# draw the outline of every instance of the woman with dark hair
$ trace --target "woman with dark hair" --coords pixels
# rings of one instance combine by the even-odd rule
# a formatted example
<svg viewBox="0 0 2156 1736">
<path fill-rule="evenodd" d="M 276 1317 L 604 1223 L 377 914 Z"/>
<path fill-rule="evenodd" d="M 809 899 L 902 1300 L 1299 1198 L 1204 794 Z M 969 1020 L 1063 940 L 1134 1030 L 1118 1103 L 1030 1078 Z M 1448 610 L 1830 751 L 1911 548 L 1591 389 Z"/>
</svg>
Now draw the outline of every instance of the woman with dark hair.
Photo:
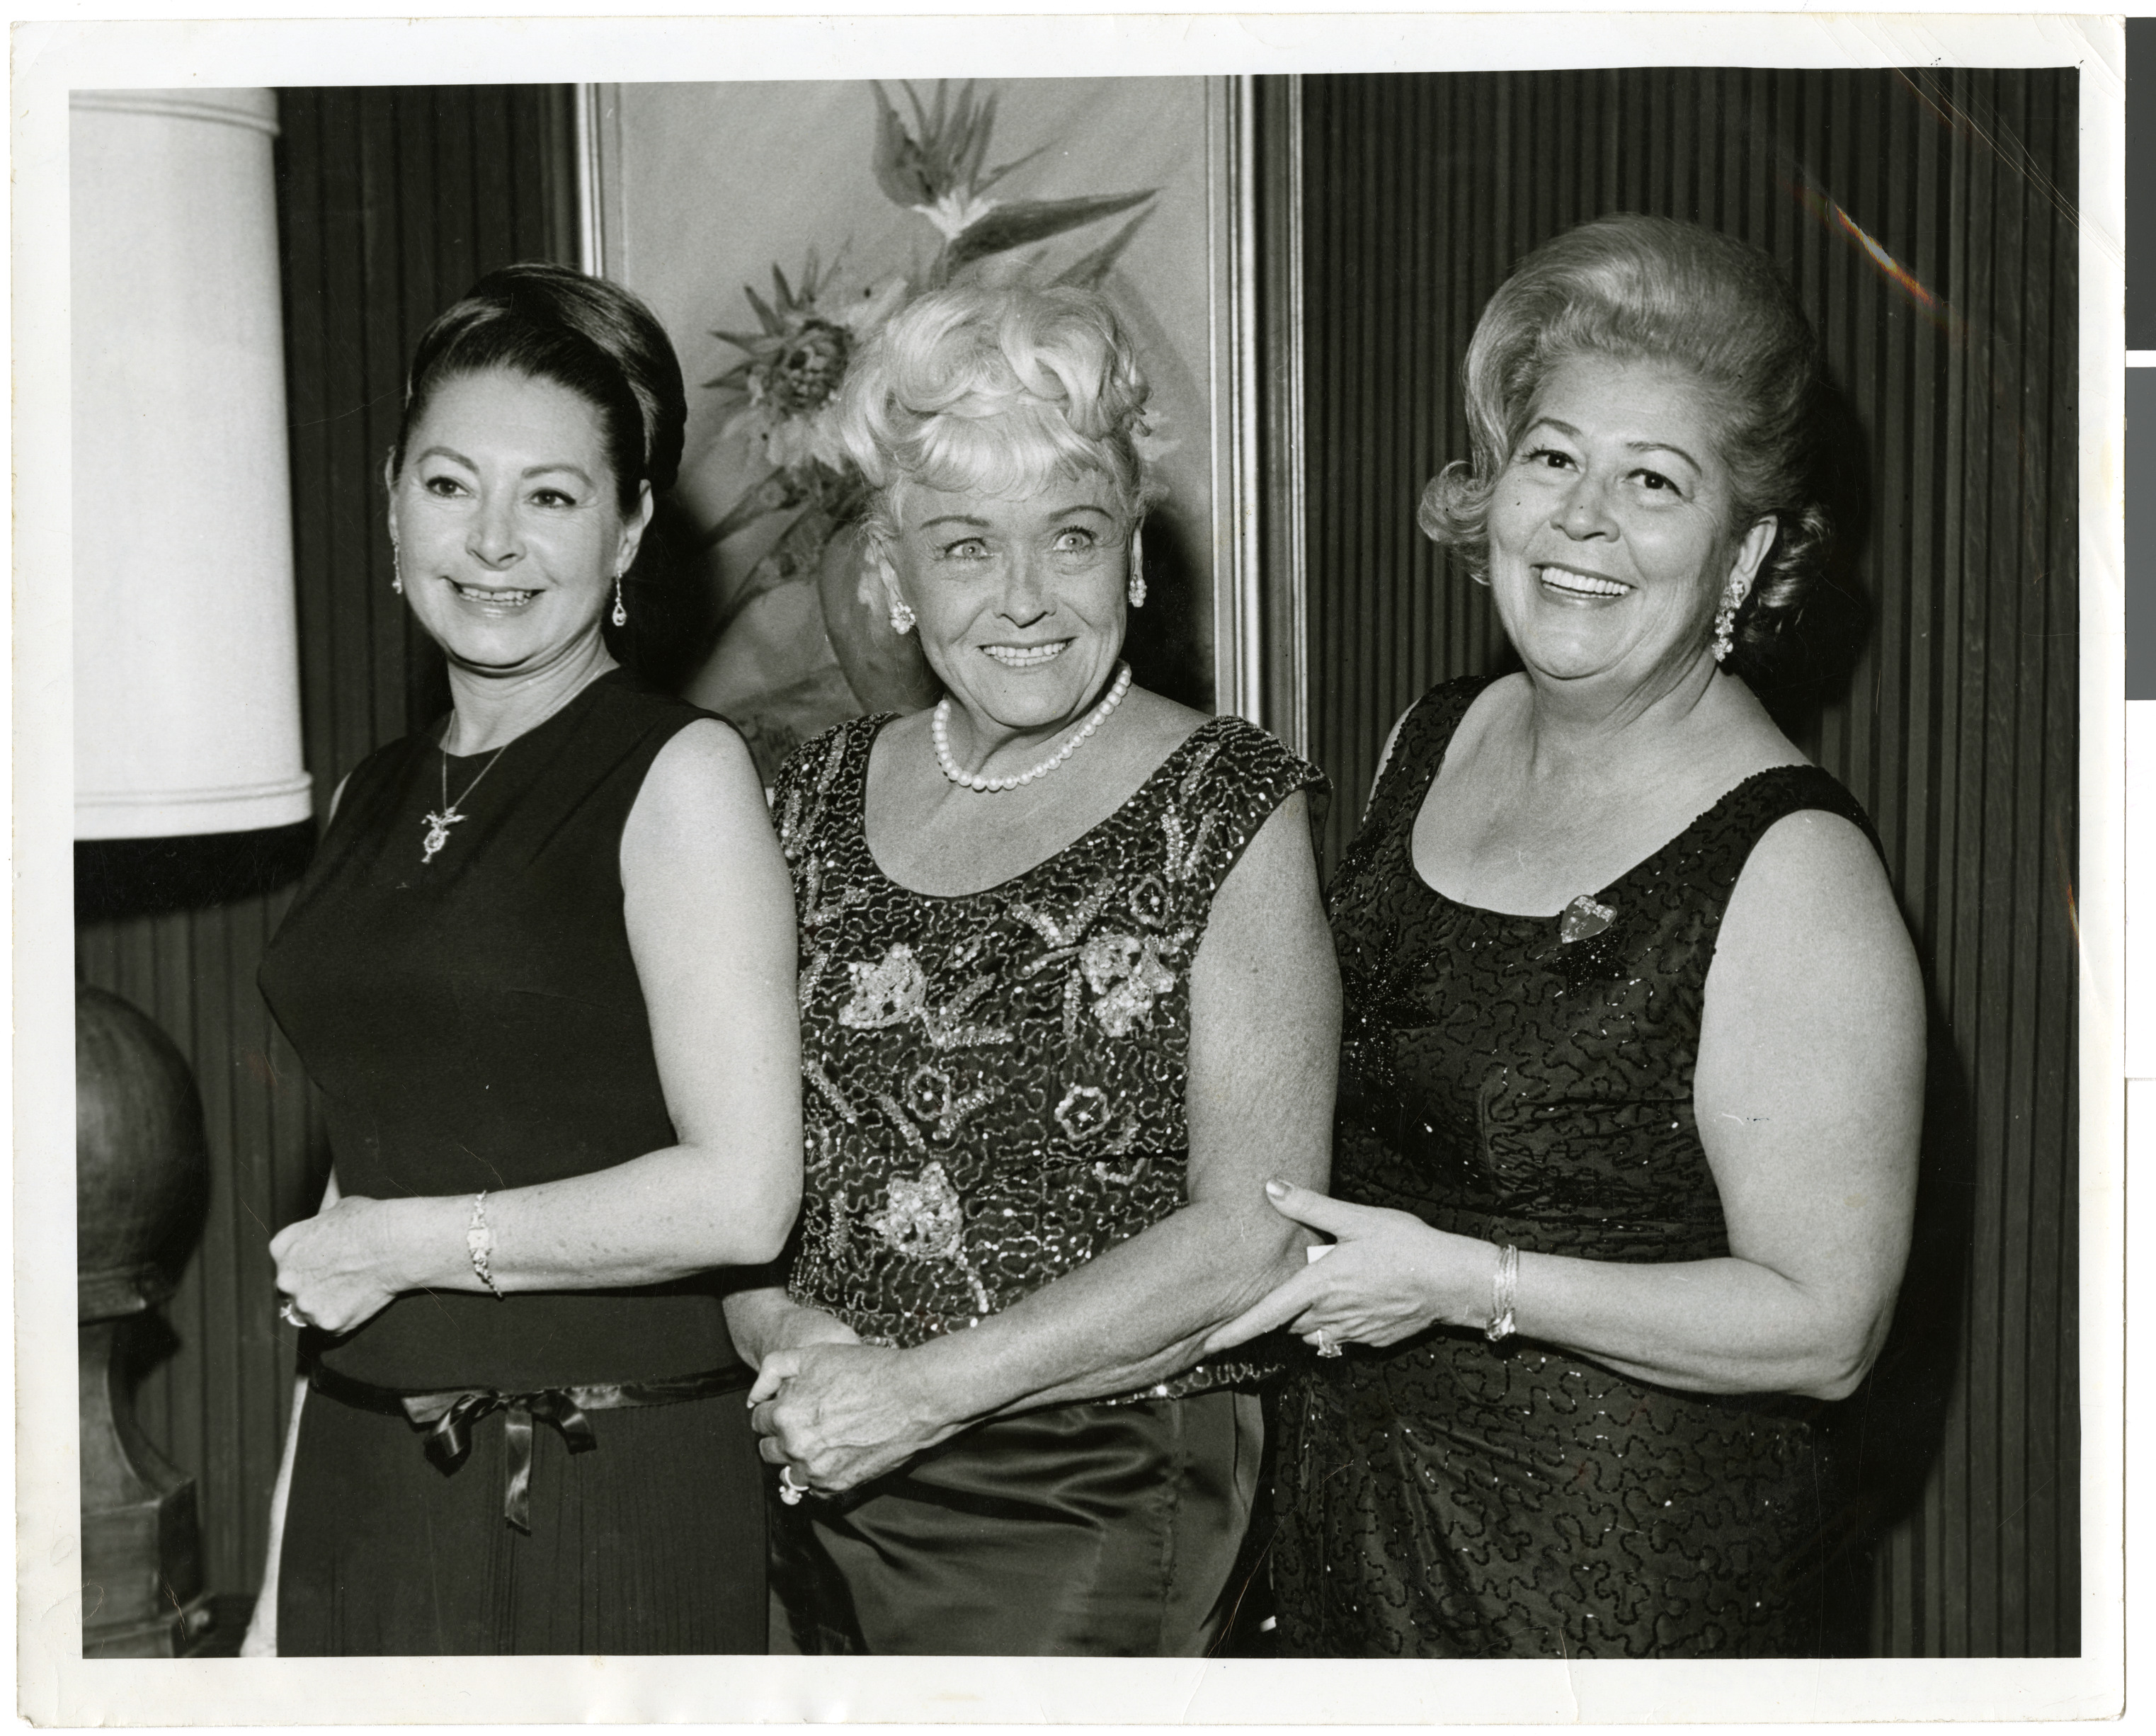
<svg viewBox="0 0 2156 1736">
<path fill-rule="evenodd" d="M 1825 1424 L 1866 1372 L 1887 1328 L 1909 1237 L 1924 1055 L 1919 974 L 1868 824 L 1851 795 L 1784 737 L 1746 683 L 1812 583 L 1827 526 L 1809 489 L 1821 376 L 1810 326 L 1763 254 L 1690 224 L 1619 216 L 1570 230 L 1528 257 L 1490 302 L 1466 358 L 1474 456 L 1431 484 L 1422 523 L 1488 585 L 1522 670 L 1434 689 L 1394 728 L 1361 830 L 1327 895 L 1346 1000 L 1332 1199 L 1286 1184 L 1268 1189 L 1284 1215 L 1333 1239 L 1271 1296 L 1208 1341 L 1214 1351 L 1285 1324 L 1317 1348 L 1280 1405 L 1276 1578 L 1288 1649 L 1327 1656 L 1747 1656 L 1815 1653 L 1827 1643 L 1838 1481 Z"/>
<path fill-rule="evenodd" d="M 798 1204 L 801 1154 L 791 891 L 747 752 L 730 728 L 680 701 L 637 691 L 607 653 L 601 622 L 625 614 L 622 580 L 681 452 L 685 395 L 671 345 L 643 304 L 615 286 L 559 267 L 525 265 L 492 274 L 432 324 L 415 352 L 388 479 L 397 591 L 446 655 L 454 708 L 444 720 L 366 758 L 340 787 L 318 854 L 261 967 L 263 991 L 324 1097 L 334 1167 L 321 1210 L 272 1240 L 285 1316 L 302 1326 L 305 1369 L 275 1504 L 271 1563 L 249 1651 L 296 1654 L 762 1651 L 766 1622 L 761 1479 L 713 1268 L 767 1262 L 782 1246 Z"/>
<path fill-rule="evenodd" d="M 866 529 L 895 631 L 914 634 L 947 696 L 931 708 L 844 723 L 798 750 L 778 783 L 782 835 L 799 901 L 808 1170 L 800 1235 L 785 1286 L 728 1299 L 743 1351 L 760 1363 L 754 1420 L 789 1509 L 778 1582 L 803 1649 L 891 1653 L 1200 1656 L 1219 1631 L 1255 1487 L 1261 1426 L 1253 1382 L 1281 1366 L 1279 1346 L 1201 1361 L 1200 1341 L 1301 1263 L 1306 1235 L 1266 1208 L 1266 1174 L 1323 1185 L 1338 1002 L 1306 814 L 1317 772 L 1242 719 L 1205 716 L 1134 686 L 1120 655 L 1147 595 L 1139 547 L 1147 389 L 1130 337 L 1104 299 L 1087 290 L 968 285 L 927 294 L 889 321 L 848 375 L 839 420 L 874 495 Z"/>
</svg>

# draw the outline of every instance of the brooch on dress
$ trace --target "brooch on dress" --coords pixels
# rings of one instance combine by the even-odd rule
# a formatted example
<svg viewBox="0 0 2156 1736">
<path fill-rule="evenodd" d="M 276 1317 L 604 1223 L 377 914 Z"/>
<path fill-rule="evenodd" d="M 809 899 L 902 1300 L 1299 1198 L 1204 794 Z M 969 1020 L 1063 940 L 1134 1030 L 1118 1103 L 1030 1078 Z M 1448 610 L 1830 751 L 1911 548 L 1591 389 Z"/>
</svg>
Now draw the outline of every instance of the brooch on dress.
<svg viewBox="0 0 2156 1736">
<path fill-rule="evenodd" d="M 1614 907 L 1599 903 L 1586 893 L 1576 896 L 1561 912 L 1559 943 L 1570 944 L 1591 937 L 1609 929 L 1618 914 Z"/>
<path fill-rule="evenodd" d="M 1552 962 L 1569 990 L 1578 990 L 1587 984 L 1610 974 L 1622 959 L 1621 938 L 1618 910 L 1584 893 L 1572 900 L 1560 913 L 1558 948 Z"/>
</svg>

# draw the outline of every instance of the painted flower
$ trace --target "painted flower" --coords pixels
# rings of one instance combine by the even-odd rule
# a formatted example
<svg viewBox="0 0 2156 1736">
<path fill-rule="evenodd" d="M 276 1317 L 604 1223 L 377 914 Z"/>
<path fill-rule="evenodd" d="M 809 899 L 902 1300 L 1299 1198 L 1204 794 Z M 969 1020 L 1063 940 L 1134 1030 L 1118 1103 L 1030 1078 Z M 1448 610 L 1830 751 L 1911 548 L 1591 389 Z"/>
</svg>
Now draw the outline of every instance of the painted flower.
<svg viewBox="0 0 2156 1736">
<path fill-rule="evenodd" d="M 847 966 L 852 992 L 850 1001 L 837 1014 L 840 1025 L 857 1030 L 883 1029 L 919 1017 L 927 1002 L 927 977 L 910 946 L 893 944 L 880 962 L 872 964 L 856 962 Z"/>
<path fill-rule="evenodd" d="M 812 248 L 798 287 L 774 265 L 772 300 L 767 301 L 751 285 L 742 290 L 762 329 L 755 332 L 716 331 L 712 334 L 745 352 L 742 358 L 706 385 L 739 394 L 742 406 L 724 424 L 725 431 L 744 430 L 761 442 L 767 460 L 780 472 L 793 473 L 812 463 L 839 474 L 850 465 L 835 428 L 834 401 L 855 348 L 906 298 L 907 283 L 900 277 L 842 300 L 832 290 L 838 261 L 825 267 Z"/>
<path fill-rule="evenodd" d="M 1051 148 L 1048 145 L 994 167 L 987 162 L 998 106 L 993 95 L 938 80 L 928 101 L 910 85 L 903 85 L 906 118 L 880 84 L 870 84 L 876 110 L 870 167 L 877 186 L 893 204 L 922 217 L 939 238 L 932 259 L 853 294 L 835 289 L 839 259 L 825 266 L 812 247 L 796 282 L 774 264 L 768 300 L 752 285 L 743 289 L 760 330 L 712 333 L 743 353 L 706 386 L 727 394 L 731 413 L 721 431 L 750 439 L 769 465 L 703 533 L 702 547 L 716 547 L 771 514 L 788 513 L 792 521 L 748 574 L 750 592 L 817 574 L 826 543 L 859 512 L 866 487 L 837 433 L 837 392 L 862 342 L 914 294 L 943 285 L 973 265 L 1122 215 L 1122 227 L 1056 275 L 1056 283 L 1096 284 L 1111 270 L 1151 210 L 1157 188 L 1069 198 L 1002 200 L 988 195 L 1005 177 Z"/>
<path fill-rule="evenodd" d="M 933 202 L 916 204 L 909 208 L 925 218 L 947 241 L 954 241 L 998 204 L 998 201 L 977 195 L 970 189 L 953 188 Z"/>
<path fill-rule="evenodd" d="M 1178 979 L 1162 958 L 1163 945 L 1159 938 L 1101 932 L 1087 942 L 1080 953 L 1080 968 L 1096 997 L 1092 1009 L 1096 1020 L 1111 1035 L 1125 1036 L 1137 1025 L 1149 1025 L 1154 999 L 1173 989 Z"/>
</svg>

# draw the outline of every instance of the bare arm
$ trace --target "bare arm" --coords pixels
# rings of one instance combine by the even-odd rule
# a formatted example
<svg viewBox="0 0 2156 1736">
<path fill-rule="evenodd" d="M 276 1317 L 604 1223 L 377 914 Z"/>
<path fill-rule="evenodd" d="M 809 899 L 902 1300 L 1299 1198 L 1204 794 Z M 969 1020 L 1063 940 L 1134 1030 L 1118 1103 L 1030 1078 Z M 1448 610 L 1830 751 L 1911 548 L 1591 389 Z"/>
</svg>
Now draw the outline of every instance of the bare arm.
<svg viewBox="0 0 2156 1736">
<path fill-rule="evenodd" d="M 792 1459 L 819 1487 L 847 1487 L 987 1415 L 1069 1400 L 1125 1393 L 1188 1368 L 1209 1331 L 1249 1305 L 1297 1265 L 1306 1237 L 1267 1207 L 1262 1184 L 1276 1174 L 1322 1187 L 1327 1174 L 1338 1028 L 1337 972 L 1317 892 L 1303 799 L 1296 794 L 1269 819 L 1219 891 L 1191 974 L 1188 1204 L 1172 1215 L 964 1333 L 947 1335 L 903 1352 L 819 1348 L 767 1358 L 753 1397 L 781 1396 L 758 1411 L 768 1457 Z"/>
<path fill-rule="evenodd" d="M 747 752 L 731 730 L 701 722 L 680 731 L 654 760 L 624 831 L 620 860 L 629 938 L 649 1014 L 655 1059 L 679 1143 L 593 1174 L 488 1195 L 492 1277 L 502 1291 L 587 1288 L 662 1281 L 717 1266 L 764 1263 L 778 1251 L 798 1206 L 802 1152 L 791 889 Z M 406 1290 L 483 1290 L 465 1247 L 470 1195 L 379 1201 L 352 1199 L 273 1240 L 281 1284 L 311 1318 L 331 1330 L 349 1329 Z"/>
<path fill-rule="evenodd" d="M 1835 1399 L 1852 1391 L 1875 1358 L 1889 1325 L 1908 1245 L 1922 1110 L 1925 1035 L 1921 982 L 1912 950 L 1876 857 L 1855 825 L 1823 813 L 1800 813 L 1779 822 L 1757 846 L 1729 905 L 1707 983 L 1695 1086 L 1695 1116 L 1728 1222 L 1730 1257 L 1681 1267 L 1627 1266 L 1522 1256 L 1520 1291 L 1525 1302 L 1532 1262 L 1535 1302 L 1520 1312 L 1521 1330 L 1544 1336 L 1543 1317 L 1573 1345 L 1639 1377 L 1696 1389 L 1791 1391 Z"/>
<path fill-rule="evenodd" d="M 1804 812 L 1778 823 L 1755 849 L 1729 904 L 1708 979 L 1695 1082 L 1695 1117 L 1728 1223 L 1728 1257 L 1673 1264 L 1629 1264 L 1522 1254 L 1515 1317 L 1521 1333 L 1579 1352 L 1642 1379 L 1691 1390 L 1793 1392 L 1835 1399 L 1853 1391 L 1876 1354 L 1889 1323 L 1907 1247 L 1922 1108 L 1924 1028 L 1921 982 L 1908 938 L 1876 856 L 1855 826 L 1831 815 Z M 1340 1239 L 1334 1251 L 1214 1338 L 1220 1344 L 1280 1323 L 1373 1343 L 1389 1343 L 1433 1323 L 1479 1327 L 1489 1319 L 1496 1251 L 1489 1244 L 1435 1230 L 1409 1215 L 1296 1197 L 1282 1209 Z"/>
<path fill-rule="evenodd" d="M 723 1306 L 729 1333 L 737 1349 L 752 1367 L 761 1368 L 765 1358 L 775 1351 L 824 1343 L 859 1343 L 858 1334 L 834 1315 L 792 1301 L 782 1282 L 730 1293 L 725 1297 Z"/>
</svg>

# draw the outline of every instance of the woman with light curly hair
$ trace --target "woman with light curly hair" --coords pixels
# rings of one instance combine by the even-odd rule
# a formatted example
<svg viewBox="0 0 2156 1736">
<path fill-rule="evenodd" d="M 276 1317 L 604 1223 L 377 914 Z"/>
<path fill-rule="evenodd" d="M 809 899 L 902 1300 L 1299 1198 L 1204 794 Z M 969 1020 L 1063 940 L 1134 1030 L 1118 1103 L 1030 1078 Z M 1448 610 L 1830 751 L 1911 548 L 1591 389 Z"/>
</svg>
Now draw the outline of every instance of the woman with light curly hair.
<svg viewBox="0 0 2156 1736">
<path fill-rule="evenodd" d="M 1265 1178 L 1324 1186 L 1337 1034 L 1337 980 L 1318 896 L 1306 805 L 1321 775 L 1250 723 L 1200 714 L 1135 686 L 1120 653 L 1143 603 L 1144 381 L 1124 329 L 1091 291 L 968 286 L 928 294 L 895 317 L 856 362 L 841 402 L 847 444 L 875 491 L 866 530 L 895 629 L 915 634 L 945 693 L 932 709 L 850 721 L 802 747 L 779 776 L 775 802 L 798 900 L 807 1189 L 786 1284 L 729 1302 L 737 1343 L 759 1367 L 753 1421 L 788 1508 L 777 1575 L 803 1649 L 914 1653 L 1197 1655 L 1212 1641 L 1253 1499 L 1261 1430 L 1252 1384 L 1281 1364 L 1276 1347 L 1204 1359 L 1201 1343 L 1303 1263 L 1306 1234 L 1268 1207 Z"/>
<path fill-rule="evenodd" d="M 1522 669 L 1436 687 L 1395 727 L 1361 831 L 1327 894 L 1346 1001 L 1332 1199 L 1291 1185 L 1274 1191 L 1285 1218 L 1333 1238 L 1323 1256 L 1208 1343 L 1209 1354 L 1286 1326 L 1317 1350 L 1281 1398 L 1275 1563 L 1286 1645 L 1316 1655 L 1738 1656 L 1813 1653 L 1829 1645 L 1837 1485 L 1828 1414 L 1864 1377 L 1887 1328 L 1909 1238 L 1924 1055 L 1919 974 L 1870 826 L 1851 796 L 1784 738 L 1748 685 L 1814 579 L 1828 526 L 1810 490 L 1821 383 L 1812 332 L 1770 259 L 1691 224 L 1616 216 L 1567 232 L 1529 256 L 1490 301 L 1466 358 L 1474 456 L 1430 485 L 1422 523 L 1486 585 Z"/>
</svg>

